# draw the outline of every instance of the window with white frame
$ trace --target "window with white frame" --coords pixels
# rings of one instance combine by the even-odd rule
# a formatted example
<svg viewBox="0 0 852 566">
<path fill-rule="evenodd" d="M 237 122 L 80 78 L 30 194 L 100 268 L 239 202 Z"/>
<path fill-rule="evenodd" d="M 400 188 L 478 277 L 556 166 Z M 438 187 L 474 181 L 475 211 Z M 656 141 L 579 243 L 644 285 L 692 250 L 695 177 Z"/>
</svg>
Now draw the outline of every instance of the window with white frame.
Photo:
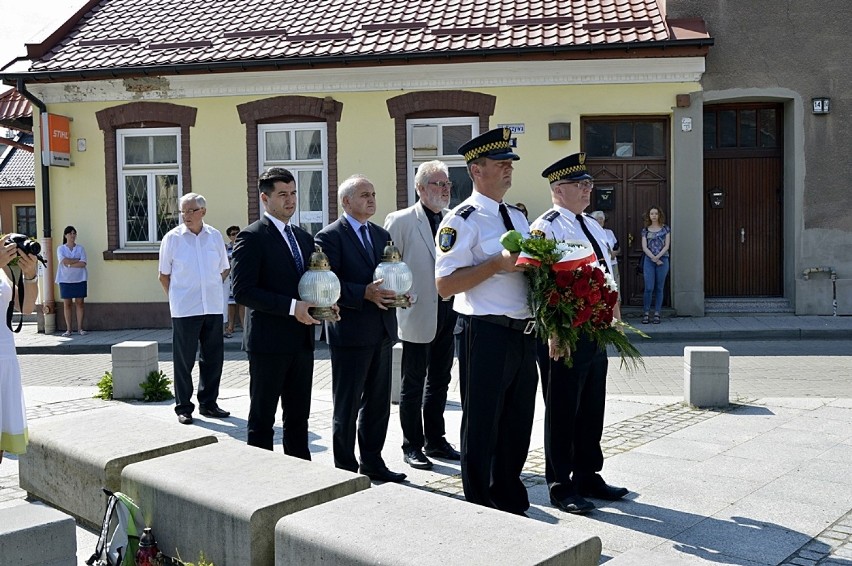
<svg viewBox="0 0 852 566">
<path fill-rule="evenodd" d="M 454 117 L 447 118 L 407 119 L 407 137 L 409 205 L 414 203 L 417 199 L 414 183 L 415 174 L 420 164 L 436 159 L 445 162 L 449 169 L 449 177 L 453 184 L 450 207 L 454 207 L 469 196 L 472 191 L 472 182 L 468 175 L 465 160 L 457 151 L 460 146 L 479 134 L 479 117 Z"/>
<path fill-rule="evenodd" d="M 33 237 L 37 237 L 36 209 L 35 205 L 17 205 L 14 207 L 15 211 L 15 232 Z"/>
<path fill-rule="evenodd" d="M 122 247 L 151 247 L 159 243 L 163 236 L 180 222 L 178 200 L 182 193 L 180 151 L 181 137 L 180 128 L 144 128 L 116 130 L 119 191 L 120 237 Z"/>
<path fill-rule="evenodd" d="M 314 235 L 328 223 L 328 194 L 327 129 L 326 123 L 311 122 L 307 123 L 268 124 L 258 125 L 258 151 L 260 172 L 274 166 L 287 168 L 295 177 L 298 200 L 297 209 L 292 221 Z M 261 202 L 259 213 L 263 214 L 263 206 Z"/>
</svg>

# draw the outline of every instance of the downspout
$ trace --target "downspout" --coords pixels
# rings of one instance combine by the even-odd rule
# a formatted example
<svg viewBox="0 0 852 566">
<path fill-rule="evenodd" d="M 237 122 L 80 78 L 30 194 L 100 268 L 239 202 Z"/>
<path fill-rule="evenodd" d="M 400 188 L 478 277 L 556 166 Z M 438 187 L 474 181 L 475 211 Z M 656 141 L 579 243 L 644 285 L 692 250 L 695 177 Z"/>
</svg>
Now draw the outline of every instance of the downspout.
<svg viewBox="0 0 852 566">
<path fill-rule="evenodd" d="M 42 307 L 44 318 L 44 326 L 43 330 L 45 334 L 53 334 L 56 329 L 56 312 L 54 296 L 53 250 L 52 243 L 50 195 L 50 178 L 49 167 L 39 155 L 41 163 L 42 202 L 42 218 L 43 236 L 41 240 L 42 254 L 47 261 L 41 281 L 40 293 L 42 300 Z M 18 78 L 16 86 L 17 91 L 39 109 L 39 119 L 43 113 L 47 113 L 47 105 L 26 89 L 23 78 Z M 38 129 L 41 133 L 41 125 Z"/>
</svg>

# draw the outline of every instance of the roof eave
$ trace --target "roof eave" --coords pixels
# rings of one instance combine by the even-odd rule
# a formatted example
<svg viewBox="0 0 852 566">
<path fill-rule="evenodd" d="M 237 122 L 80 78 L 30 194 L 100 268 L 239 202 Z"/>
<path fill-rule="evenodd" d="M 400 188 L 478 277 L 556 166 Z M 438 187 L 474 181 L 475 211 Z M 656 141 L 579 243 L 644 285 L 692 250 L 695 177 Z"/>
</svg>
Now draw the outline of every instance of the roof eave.
<svg viewBox="0 0 852 566">
<path fill-rule="evenodd" d="M 704 57 L 715 40 L 711 37 L 683 40 L 670 40 L 650 42 L 531 47 L 504 49 L 482 49 L 447 52 L 416 52 L 316 57 L 301 57 L 223 61 L 198 63 L 82 69 L 63 71 L 47 71 L 0 73 L 0 80 L 6 84 L 14 85 L 19 78 L 28 83 L 41 83 L 64 82 L 70 80 L 103 80 L 144 76 L 160 76 L 223 72 L 240 72 L 264 68 L 278 70 L 296 67 L 341 66 L 379 64 L 397 64 L 401 62 L 449 62 L 453 60 L 492 59 L 533 55 L 551 54 L 555 56 L 586 53 L 599 55 L 621 51 L 632 57 L 648 56 L 651 51 L 677 50 L 682 55 Z"/>
</svg>

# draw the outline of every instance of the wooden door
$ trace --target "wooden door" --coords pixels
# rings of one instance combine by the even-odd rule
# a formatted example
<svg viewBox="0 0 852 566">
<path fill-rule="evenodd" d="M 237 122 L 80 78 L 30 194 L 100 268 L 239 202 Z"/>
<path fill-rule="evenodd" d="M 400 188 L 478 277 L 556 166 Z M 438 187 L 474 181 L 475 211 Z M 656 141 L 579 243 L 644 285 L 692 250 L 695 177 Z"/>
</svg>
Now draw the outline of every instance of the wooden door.
<svg viewBox="0 0 852 566">
<path fill-rule="evenodd" d="M 622 118 L 585 119 L 583 145 L 587 155 L 587 165 L 596 182 L 588 212 L 602 208 L 607 216 L 607 227 L 613 230 L 619 242 L 621 251 L 618 259 L 622 305 L 641 306 L 644 283 L 642 276 L 636 274 L 636 266 L 642 260 L 641 231 L 644 226 L 643 215 L 651 206 L 658 206 L 667 214 L 670 208 L 668 148 L 668 118 Z M 669 304 L 669 284 L 667 279 L 665 298 L 665 304 Z M 610 131 L 614 137 L 610 144 Z"/>
<path fill-rule="evenodd" d="M 713 105 L 705 108 L 705 141 L 704 164 L 705 296 L 712 297 L 783 296 L 783 146 L 781 138 L 782 106 L 774 104 Z"/>
</svg>

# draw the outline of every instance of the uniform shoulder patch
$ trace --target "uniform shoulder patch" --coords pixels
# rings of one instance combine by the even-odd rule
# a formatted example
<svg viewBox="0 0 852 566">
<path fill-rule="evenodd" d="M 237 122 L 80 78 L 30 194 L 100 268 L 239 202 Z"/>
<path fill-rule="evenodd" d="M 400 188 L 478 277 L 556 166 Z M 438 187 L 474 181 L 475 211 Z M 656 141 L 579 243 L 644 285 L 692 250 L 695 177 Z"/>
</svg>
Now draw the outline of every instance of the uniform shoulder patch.
<svg viewBox="0 0 852 566">
<path fill-rule="evenodd" d="M 462 207 L 456 211 L 456 215 L 461 217 L 466 220 L 476 209 L 476 207 L 472 205 L 468 205 L 463 207 Z"/>
<path fill-rule="evenodd" d="M 534 229 L 530 231 L 530 237 L 536 239 L 546 239 L 546 234 L 543 230 Z"/>
<path fill-rule="evenodd" d="M 542 217 L 545 221 L 551 222 L 557 218 L 559 217 L 560 213 L 556 210 L 552 210 L 548 212 Z"/>
<path fill-rule="evenodd" d="M 447 252 L 451 250 L 456 242 L 457 237 L 457 233 L 455 229 L 447 226 L 441 228 L 438 234 L 438 243 L 439 247 L 442 252 Z"/>
</svg>

